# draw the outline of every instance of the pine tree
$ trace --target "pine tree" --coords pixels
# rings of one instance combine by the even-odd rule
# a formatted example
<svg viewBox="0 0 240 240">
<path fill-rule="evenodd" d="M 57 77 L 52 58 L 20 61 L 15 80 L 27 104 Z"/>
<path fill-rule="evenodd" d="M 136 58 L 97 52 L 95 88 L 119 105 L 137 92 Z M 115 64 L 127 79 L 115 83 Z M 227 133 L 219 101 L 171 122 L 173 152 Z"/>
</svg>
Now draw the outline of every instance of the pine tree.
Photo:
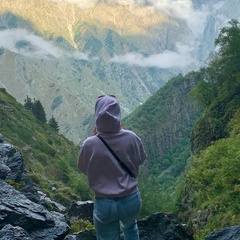
<svg viewBox="0 0 240 240">
<path fill-rule="evenodd" d="M 43 107 L 40 101 L 39 100 L 35 100 L 33 104 L 32 111 L 32 112 L 36 117 L 36 118 L 40 120 L 41 122 L 46 123 L 47 119 L 46 121 L 46 115 Z"/>
<path fill-rule="evenodd" d="M 57 122 L 55 118 L 52 116 L 52 118 L 50 118 L 48 123 L 51 127 L 57 131 L 59 131 L 59 127 Z"/>
<path fill-rule="evenodd" d="M 27 97 L 24 101 L 24 107 L 27 109 L 32 111 L 33 103 L 31 98 L 27 96 Z"/>
</svg>

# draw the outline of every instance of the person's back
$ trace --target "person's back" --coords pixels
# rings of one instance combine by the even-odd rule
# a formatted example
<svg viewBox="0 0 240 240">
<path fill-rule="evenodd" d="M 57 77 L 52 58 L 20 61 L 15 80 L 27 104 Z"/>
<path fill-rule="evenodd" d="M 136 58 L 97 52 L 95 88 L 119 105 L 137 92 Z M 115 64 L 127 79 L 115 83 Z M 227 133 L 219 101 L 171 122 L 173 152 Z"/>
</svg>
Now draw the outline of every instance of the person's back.
<svg viewBox="0 0 240 240">
<path fill-rule="evenodd" d="M 109 96 L 103 96 L 97 100 L 95 107 L 96 123 L 96 131 L 105 141 L 122 162 L 125 164 L 134 177 L 131 177 L 127 171 L 120 165 L 113 155 L 104 144 L 97 136 L 92 136 L 86 139 L 81 146 L 78 162 L 78 169 L 87 175 L 90 188 L 95 192 L 94 215 L 94 223 L 96 231 L 97 239 L 102 240 L 116 240 L 120 239 L 120 231 L 119 220 L 122 224 L 123 230 L 126 239 L 132 240 L 139 239 L 136 218 L 140 210 L 141 199 L 137 186 L 137 179 L 139 167 L 144 161 L 146 157 L 140 138 L 133 132 L 121 128 L 120 119 L 120 109 L 119 104 L 115 97 Z"/>
</svg>

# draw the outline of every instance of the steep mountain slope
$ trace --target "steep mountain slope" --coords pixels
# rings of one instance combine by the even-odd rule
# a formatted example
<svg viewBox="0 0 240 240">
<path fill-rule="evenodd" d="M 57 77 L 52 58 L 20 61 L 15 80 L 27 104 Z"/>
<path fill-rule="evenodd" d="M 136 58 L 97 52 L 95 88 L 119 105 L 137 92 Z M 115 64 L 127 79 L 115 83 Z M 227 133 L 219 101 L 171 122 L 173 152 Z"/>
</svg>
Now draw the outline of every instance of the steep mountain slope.
<svg viewBox="0 0 240 240">
<path fill-rule="evenodd" d="M 208 232 L 219 229 L 223 227 L 237 225 L 240 219 L 239 192 L 240 187 L 239 170 L 240 163 L 239 146 L 239 132 L 240 126 L 239 122 L 240 104 L 240 81 L 239 77 L 240 49 L 240 25 L 238 21 L 232 20 L 228 26 L 223 28 L 215 42 L 219 48 L 219 52 L 209 63 L 208 67 L 202 70 L 202 80 L 192 93 L 193 97 L 197 100 L 198 104 L 204 108 L 204 112 L 194 126 L 191 135 L 191 146 L 193 154 L 190 161 L 189 171 L 184 175 L 182 193 L 179 203 L 181 202 L 180 215 L 192 224 L 196 235 L 202 239 Z"/>
<path fill-rule="evenodd" d="M 53 198 L 65 205 L 69 203 L 73 200 L 84 199 L 88 199 L 92 196 L 87 187 L 86 179 L 79 175 L 76 166 L 77 159 L 79 148 L 77 147 L 70 141 L 52 129 L 48 124 L 44 124 L 35 118 L 30 111 L 27 110 L 5 91 L 5 89 L 0 88 L 0 132 L 5 138 L 5 140 L 19 149 L 23 155 L 27 170 L 29 175 L 36 184 L 38 184 L 40 190 L 46 193 Z M 50 190 L 54 187 L 56 191 Z"/>
<path fill-rule="evenodd" d="M 11 47 L 5 42 L 0 57 L 1 85 L 19 101 L 23 102 L 27 95 L 40 100 L 44 106 L 48 119 L 53 115 L 58 120 L 61 132 L 70 139 L 77 143 L 87 135 L 90 127 L 93 106 L 97 96 L 111 93 L 117 95 L 121 100 L 123 107 L 123 117 L 130 112 L 167 81 L 174 71 L 162 70 L 155 68 L 148 68 L 124 65 L 117 62 L 109 62 L 115 54 L 121 55 L 132 51 L 140 52 L 145 55 L 174 48 L 175 42 L 187 35 L 187 26 L 182 30 L 181 23 L 158 14 L 146 12 L 143 8 L 129 9 L 120 5 L 108 6 L 100 4 L 93 8 L 82 10 L 76 6 L 65 3 L 56 3 L 46 0 L 34 1 L 30 4 L 25 0 L 14 2 L 5 0 L 0 2 L 0 26 L 2 33 L 8 36 Z M 28 30 L 16 30 L 24 28 Z"/>
<path fill-rule="evenodd" d="M 193 100 L 189 95 L 190 91 L 196 87 L 201 78 L 199 72 L 192 72 L 184 76 L 180 75 L 169 80 L 168 83 L 147 99 L 145 103 L 137 108 L 122 121 L 123 126 L 136 132 L 142 138 L 147 155 L 147 159 L 141 171 L 139 182 L 143 200 L 142 213 L 143 216 L 157 211 L 171 212 L 175 211 L 175 202 L 176 186 L 180 177 L 184 172 L 191 154 L 190 139 L 191 130 L 201 111 Z"/>
</svg>

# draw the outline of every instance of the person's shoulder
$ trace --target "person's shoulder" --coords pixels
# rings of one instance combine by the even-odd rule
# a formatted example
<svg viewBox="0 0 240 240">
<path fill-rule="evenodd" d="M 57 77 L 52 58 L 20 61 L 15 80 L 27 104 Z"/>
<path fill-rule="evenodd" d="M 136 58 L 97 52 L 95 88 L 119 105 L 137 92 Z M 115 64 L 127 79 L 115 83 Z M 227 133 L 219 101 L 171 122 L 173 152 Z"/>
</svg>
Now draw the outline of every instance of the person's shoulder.
<svg viewBox="0 0 240 240">
<path fill-rule="evenodd" d="M 125 134 L 129 136 L 136 137 L 138 137 L 136 133 L 131 130 L 123 129 L 122 129 L 124 133 Z"/>
<path fill-rule="evenodd" d="M 82 143 L 82 145 L 88 146 L 86 145 L 92 145 L 97 139 L 98 138 L 94 135 L 95 136 L 91 136 L 85 139 Z"/>
</svg>

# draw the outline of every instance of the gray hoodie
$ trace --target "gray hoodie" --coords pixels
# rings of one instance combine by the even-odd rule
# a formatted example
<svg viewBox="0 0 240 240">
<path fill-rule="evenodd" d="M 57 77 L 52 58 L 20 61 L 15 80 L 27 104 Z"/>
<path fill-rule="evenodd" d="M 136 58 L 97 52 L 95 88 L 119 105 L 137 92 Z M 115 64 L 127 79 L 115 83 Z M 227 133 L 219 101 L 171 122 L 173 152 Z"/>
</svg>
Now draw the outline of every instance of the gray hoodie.
<svg viewBox="0 0 240 240">
<path fill-rule="evenodd" d="M 130 176 L 119 164 L 100 139 L 95 136 L 90 136 L 81 144 L 78 162 L 78 167 L 80 171 L 87 175 L 90 188 L 94 191 L 96 197 L 120 197 L 129 195 L 137 191 L 137 179 Z M 123 161 L 136 177 L 138 176 L 139 167 L 144 161 L 146 157 L 141 140 L 134 132 L 122 128 L 120 123 L 121 113 L 119 104 L 116 98 L 109 96 L 105 96 L 98 99 L 95 106 L 96 126 L 97 131 L 108 144 L 119 158 Z"/>
</svg>

